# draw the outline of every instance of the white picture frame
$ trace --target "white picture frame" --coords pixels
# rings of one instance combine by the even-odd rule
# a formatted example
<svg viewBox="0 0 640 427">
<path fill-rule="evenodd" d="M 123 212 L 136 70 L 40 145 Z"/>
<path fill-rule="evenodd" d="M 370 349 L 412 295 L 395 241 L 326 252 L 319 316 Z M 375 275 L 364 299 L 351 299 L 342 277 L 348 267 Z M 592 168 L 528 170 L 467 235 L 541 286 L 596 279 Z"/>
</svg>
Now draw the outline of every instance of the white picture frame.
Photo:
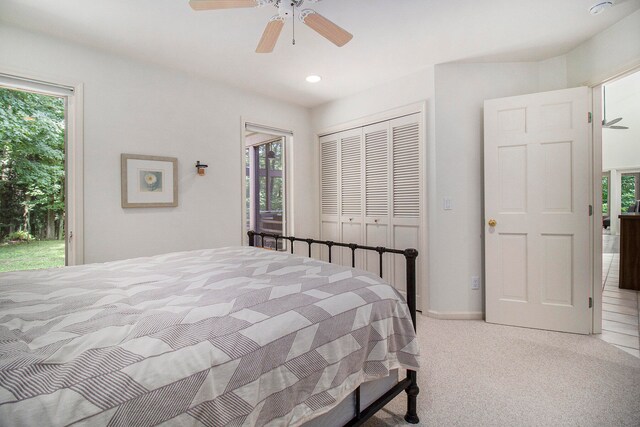
<svg viewBox="0 0 640 427">
<path fill-rule="evenodd" d="M 145 208 L 176 207 L 178 203 L 177 168 L 177 158 L 122 153 L 121 158 L 121 196 L 122 208 Z"/>
</svg>

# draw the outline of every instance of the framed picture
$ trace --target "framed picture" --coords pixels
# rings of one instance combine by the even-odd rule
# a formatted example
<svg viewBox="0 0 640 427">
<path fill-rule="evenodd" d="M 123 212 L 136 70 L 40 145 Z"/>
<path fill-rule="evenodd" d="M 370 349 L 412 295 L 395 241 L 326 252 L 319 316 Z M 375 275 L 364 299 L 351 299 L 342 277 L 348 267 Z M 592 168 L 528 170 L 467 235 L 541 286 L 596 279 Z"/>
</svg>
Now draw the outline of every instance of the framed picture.
<svg viewBox="0 0 640 427">
<path fill-rule="evenodd" d="M 178 203 L 177 170 L 177 158 L 127 154 L 121 154 L 121 186 L 122 208 L 171 207 L 176 207 Z"/>
</svg>

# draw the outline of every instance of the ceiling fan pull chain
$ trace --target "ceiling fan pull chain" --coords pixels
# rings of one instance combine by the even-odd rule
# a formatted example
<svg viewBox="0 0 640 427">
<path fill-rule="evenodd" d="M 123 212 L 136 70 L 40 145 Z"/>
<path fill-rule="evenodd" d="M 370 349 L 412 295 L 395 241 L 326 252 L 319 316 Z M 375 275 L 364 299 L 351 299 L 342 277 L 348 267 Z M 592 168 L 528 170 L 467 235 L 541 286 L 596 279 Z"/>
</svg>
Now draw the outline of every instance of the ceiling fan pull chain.
<svg viewBox="0 0 640 427">
<path fill-rule="evenodd" d="M 292 27 L 293 31 L 292 40 L 292 44 L 294 47 L 296 43 L 295 42 L 295 3 L 292 3 L 293 8 L 292 21 Z"/>
</svg>

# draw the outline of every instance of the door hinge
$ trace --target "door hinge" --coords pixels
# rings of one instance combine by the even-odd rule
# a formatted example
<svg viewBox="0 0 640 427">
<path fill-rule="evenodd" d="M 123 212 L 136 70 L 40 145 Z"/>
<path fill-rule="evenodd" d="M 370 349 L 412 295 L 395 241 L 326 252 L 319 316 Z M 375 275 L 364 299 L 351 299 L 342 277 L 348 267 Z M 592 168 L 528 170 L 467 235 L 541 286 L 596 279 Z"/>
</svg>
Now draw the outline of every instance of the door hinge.
<svg viewBox="0 0 640 427">
<path fill-rule="evenodd" d="M 591 205 L 589 205 L 589 216 L 592 216 L 593 214 L 593 206 Z"/>
<path fill-rule="evenodd" d="M 588 123 L 592 123 L 592 113 L 590 112 L 588 112 Z"/>
<path fill-rule="evenodd" d="M 593 298 L 591 297 L 589 297 L 589 308 L 592 308 L 593 306 Z"/>
</svg>

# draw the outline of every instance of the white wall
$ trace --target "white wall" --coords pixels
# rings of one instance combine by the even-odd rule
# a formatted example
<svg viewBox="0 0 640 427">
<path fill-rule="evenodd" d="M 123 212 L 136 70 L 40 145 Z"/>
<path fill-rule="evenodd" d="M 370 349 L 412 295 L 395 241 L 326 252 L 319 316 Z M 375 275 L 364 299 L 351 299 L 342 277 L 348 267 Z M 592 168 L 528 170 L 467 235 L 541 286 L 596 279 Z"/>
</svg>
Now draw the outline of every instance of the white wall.
<svg viewBox="0 0 640 427">
<path fill-rule="evenodd" d="M 621 117 L 623 120 L 616 124 L 630 127 L 626 130 L 603 129 L 603 171 L 614 169 L 640 168 L 640 69 L 633 74 L 606 85 L 607 121 Z"/>
<path fill-rule="evenodd" d="M 636 12 L 567 54 L 534 63 L 443 64 L 404 78 L 316 108 L 312 110 L 312 125 L 314 132 L 358 118 L 427 99 L 428 103 L 427 173 L 429 227 L 428 232 L 428 259 L 422 258 L 421 262 L 428 262 L 428 308 L 432 314 L 447 317 L 480 317 L 484 309 L 484 297 L 481 291 L 471 291 L 470 280 L 472 275 L 483 276 L 482 233 L 484 229 L 482 198 L 482 145 L 483 141 L 482 116 L 483 100 L 577 86 L 587 82 L 598 82 L 640 63 L 640 12 Z M 443 197 L 452 197 L 454 210 L 444 212 L 441 207 Z"/>
<path fill-rule="evenodd" d="M 45 79 L 84 82 L 85 250 L 85 262 L 105 261 L 173 251 L 241 244 L 241 205 L 243 196 L 241 163 L 242 147 L 241 116 L 253 122 L 289 129 L 295 133 L 293 150 L 294 181 L 292 199 L 296 216 L 303 218 L 314 217 L 317 211 L 316 198 L 307 196 L 316 190 L 317 182 L 308 110 L 148 64 L 92 50 L 59 40 L 0 24 L 0 69 L 40 76 Z M 177 157 L 179 164 L 179 206 L 175 208 L 147 209 L 122 209 L 120 199 L 120 153 L 148 154 Z M 304 235 L 316 235 L 315 223 L 297 222 L 295 232 Z M 197 177 L 194 165 L 197 159 L 209 165 L 206 177 Z"/>
<path fill-rule="evenodd" d="M 601 83 L 605 80 L 636 67 L 640 66 L 640 9 L 604 31 L 591 38 L 567 54 L 567 78 L 569 87 L 584 86 L 594 86 Z"/>
<path fill-rule="evenodd" d="M 562 56 L 553 57 L 538 63 L 538 71 L 539 75 L 538 80 L 539 87 L 549 91 L 563 89 L 568 87 L 567 74 L 567 59 L 565 55 L 560 55 Z"/>
<path fill-rule="evenodd" d="M 321 131 L 330 127 L 403 106 L 426 100 L 430 101 L 433 96 L 433 67 L 424 70 L 387 83 L 348 97 L 316 107 L 311 111 L 312 127 L 314 131 Z"/>
<path fill-rule="evenodd" d="M 430 230 L 430 249 L 431 262 L 430 291 L 431 310 L 440 313 L 483 313 L 484 293 L 478 290 L 471 290 L 471 276 L 483 276 L 483 133 L 483 100 L 536 92 L 548 89 L 539 87 L 539 63 L 528 63 L 448 64 L 435 66 L 436 174 L 436 194 L 429 199 L 435 206 L 435 217 L 430 219 L 434 226 Z M 453 210 L 443 210 L 442 199 L 449 196 L 453 203 Z"/>
</svg>

